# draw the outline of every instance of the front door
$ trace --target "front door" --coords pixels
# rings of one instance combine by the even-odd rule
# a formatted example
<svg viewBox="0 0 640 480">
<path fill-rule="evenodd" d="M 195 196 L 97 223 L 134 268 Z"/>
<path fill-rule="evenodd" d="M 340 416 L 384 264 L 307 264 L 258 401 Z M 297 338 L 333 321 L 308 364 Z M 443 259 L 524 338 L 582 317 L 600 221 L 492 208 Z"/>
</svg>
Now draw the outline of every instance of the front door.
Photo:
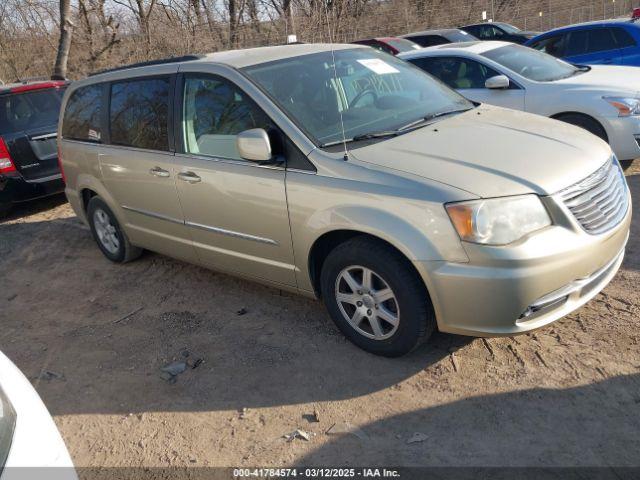
<svg viewBox="0 0 640 480">
<path fill-rule="evenodd" d="M 108 190 L 124 213 L 125 227 L 133 243 L 157 252 L 194 262 L 196 257 L 189 233 L 185 225 L 175 185 L 175 170 L 174 157 L 170 143 L 169 115 L 173 77 L 168 75 L 148 78 L 136 78 L 124 81 L 113 82 L 110 87 L 109 136 L 109 145 L 100 149 L 99 157 L 103 180 Z"/>
<path fill-rule="evenodd" d="M 525 90 L 512 82 L 510 88 L 502 89 L 489 89 L 485 87 L 485 83 L 489 78 L 502 74 L 483 63 L 468 58 L 448 56 L 435 56 L 411 59 L 416 65 L 442 81 L 468 99 L 476 102 L 489 104 L 519 110 L 525 110 Z"/>
<path fill-rule="evenodd" d="M 185 219 L 201 262 L 214 268 L 289 286 L 296 286 L 285 184 L 285 164 L 261 165 L 241 159 L 236 147 L 236 134 L 251 128 L 263 128 L 269 132 L 275 145 L 279 133 L 269 118 L 239 87 L 222 77 L 208 74 L 186 73 L 179 82 L 181 112 L 178 117 L 180 145 L 176 157 L 177 166 L 176 183 Z"/>
</svg>

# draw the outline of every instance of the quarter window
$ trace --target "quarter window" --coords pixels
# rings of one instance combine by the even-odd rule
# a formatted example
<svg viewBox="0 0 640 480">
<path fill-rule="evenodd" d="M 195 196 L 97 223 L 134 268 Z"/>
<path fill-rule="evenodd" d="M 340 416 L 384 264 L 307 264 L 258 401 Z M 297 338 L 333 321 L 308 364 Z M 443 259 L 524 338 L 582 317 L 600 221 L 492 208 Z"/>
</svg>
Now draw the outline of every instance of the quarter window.
<svg viewBox="0 0 640 480">
<path fill-rule="evenodd" d="M 101 107 L 103 87 L 101 84 L 97 84 L 79 88 L 72 93 L 67 103 L 63 117 L 62 134 L 64 138 L 83 141 L 100 142 L 102 137 L 101 118 Z"/>
<path fill-rule="evenodd" d="M 241 160 L 241 158 L 236 146 L 236 136 L 243 131 L 254 128 L 262 128 L 268 131 L 272 128 L 272 123 L 265 113 L 252 102 L 239 88 L 224 80 L 213 77 L 186 77 L 184 88 L 183 123 L 182 121 L 185 152 L 189 153 Z"/>
<path fill-rule="evenodd" d="M 636 43 L 632 36 L 624 29 L 619 27 L 610 28 L 616 40 L 618 48 L 635 47 Z"/>
<path fill-rule="evenodd" d="M 169 151 L 168 128 L 168 116 L 170 83 L 169 78 L 148 78 L 114 83 L 111 86 L 110 117 L 110 135 L 111 143 L 139 148 L 164 151 Z"/>
</svg>

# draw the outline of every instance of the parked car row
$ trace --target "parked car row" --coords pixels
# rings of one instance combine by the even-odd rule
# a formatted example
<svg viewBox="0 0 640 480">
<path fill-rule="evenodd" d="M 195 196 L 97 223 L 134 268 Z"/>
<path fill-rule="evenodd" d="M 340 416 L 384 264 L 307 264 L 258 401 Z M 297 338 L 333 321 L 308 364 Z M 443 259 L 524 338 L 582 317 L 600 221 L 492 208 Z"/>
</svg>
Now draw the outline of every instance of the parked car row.
<svg viewBox="0 0 640 480">
<path fill-rule="evenodd" d="M 580 67 L 570 80 L 545 79 L 541 82 L 538 75 L 511 69 L 507 64 L 493 69 L 488 59 L 452 58 L 462 52 L 471 52 L 473 48 L 460 43 L 495 40 L 523 43 L 538 50 L 577 64 L 607 64 L 640 65 L 640 27 L 633 21 L 618 20 L 574 25 L 535 36 L 535 32 L 524 32 L 504 22 L 490 22 L 463 26 L 458 29 L 431 30 L 406 34 L 401 37 L 385 37 L 359 40 L 353 43 L 366 45 L 393 55 L 410 55 L 413 63 L 431 64 L 425 70 L 473 100 L 544 114 L 581 126 L 612 144 L 624 165 L 640 154 L 636 138 L 640 139 L 635 123 L 637 106 L 632 85 L 635 80 L 618 80 L 619 76 L 633 76 L 630 71 L 605 71 L 573 78 L 587 70 Z M 63 179 L 57 167 L 55 128 L 61 97 L 68 83 L 55 81 L 42 81 L 0 86 L 0 216 L 7 213 L 13 204 L 63 191 Z M 532 104 L 534 97 L 544 102 L 551 89 L 571 95 L 558 112 L 557 104 L 548 104 L 545 109 Z M 461 47 L 457 51 L 413 54 L 417 49 L 450 44 Z M 592 97 L 602 90 L 610 101 L 604 111 L 600 99 Z M 589 83 L 589 91 L 578 92 L 585 82 Z M 426 60 L 429 55 L 447 57 L 434 60 Z M 562 67 L 556 64 L 555 71 L 563 71 Z M 565 110 L 575 104 L 575 110 Z M 533 68 L 524 64 L 523 69 Z"/>
</svg>

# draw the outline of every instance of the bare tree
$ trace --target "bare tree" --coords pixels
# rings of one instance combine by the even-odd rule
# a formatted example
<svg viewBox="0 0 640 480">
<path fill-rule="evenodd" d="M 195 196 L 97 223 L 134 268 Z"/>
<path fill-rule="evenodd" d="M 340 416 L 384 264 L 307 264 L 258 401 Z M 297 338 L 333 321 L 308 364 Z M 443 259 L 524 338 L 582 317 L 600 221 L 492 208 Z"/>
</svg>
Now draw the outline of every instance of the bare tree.
<svg viewBox="0 0 640 480">
<path fill-rule="evenodd" d="M 122 40 L 117 36 L 120 26 L 119 22 L 115 21 L 113 15 L 106 12 L 105 7 L 105 0 L 78 0 L 78 25 L 76 29 L 75 38 L 74 42 L 82 44 L 82 51 L 87 53 L 88 70 L 91 71 L 95 69 L 97 62 L 110 52 Z"/>
<path fill-rule="evenodd" d="M 70 0 L 60 0 L 59 6 L 60 10 L 60 23 L 59 28 L 60 34 L 57 53 L 52 76 L 53 79 L 65 79 L 67 75 L 67 67 L 71 45 L 72 32 L 73 24 L 70 17 L 71 13 L 71 5 Z"/>
<path fill-rule="evenodd" d="M 123 6 L 130 10 L 134 15 L 141 31 L 148 43 L 151 44 L 150 23 L 150 19 L 157 2 L 157 0 L 149 0 L 148 2 L 144 0 L 111 0 L 117 4 Z"/>
</svg>

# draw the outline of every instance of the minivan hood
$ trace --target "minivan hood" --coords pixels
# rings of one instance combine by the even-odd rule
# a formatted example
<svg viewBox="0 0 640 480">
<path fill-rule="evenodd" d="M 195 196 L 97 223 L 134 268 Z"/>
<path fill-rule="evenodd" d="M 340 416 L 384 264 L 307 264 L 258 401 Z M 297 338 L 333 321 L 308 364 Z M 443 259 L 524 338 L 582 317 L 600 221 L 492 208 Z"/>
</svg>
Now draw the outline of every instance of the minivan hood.
<svg viewBox="0 0 640 480">
<path fill-rule="evenodd" d="M 553 82 L 557 84 L 572 85 L 578 87 L 591 87 L 603 90 L 603 94 L 609 91 L 627 92 L 636 95 L 640 86 L 640 69 L 637 67 L 613 66 L 603 65 L 595 65 L 590 67 L 589 71 L 564 79 Z"/>
<path fill-rule="evenodd" d="M 486 105 L 475 109 L 450 117 L 411 132 L 350 151 L 350 155 L 360 161 L 416 175 L 458 188 L 482 198 L 533 193 L 543 195 L 555 193 L 583 179 L 602 165 L 612 154 L 606 143 L 586 131 L 558 121 L 535 115 Z"/>
</svg>

